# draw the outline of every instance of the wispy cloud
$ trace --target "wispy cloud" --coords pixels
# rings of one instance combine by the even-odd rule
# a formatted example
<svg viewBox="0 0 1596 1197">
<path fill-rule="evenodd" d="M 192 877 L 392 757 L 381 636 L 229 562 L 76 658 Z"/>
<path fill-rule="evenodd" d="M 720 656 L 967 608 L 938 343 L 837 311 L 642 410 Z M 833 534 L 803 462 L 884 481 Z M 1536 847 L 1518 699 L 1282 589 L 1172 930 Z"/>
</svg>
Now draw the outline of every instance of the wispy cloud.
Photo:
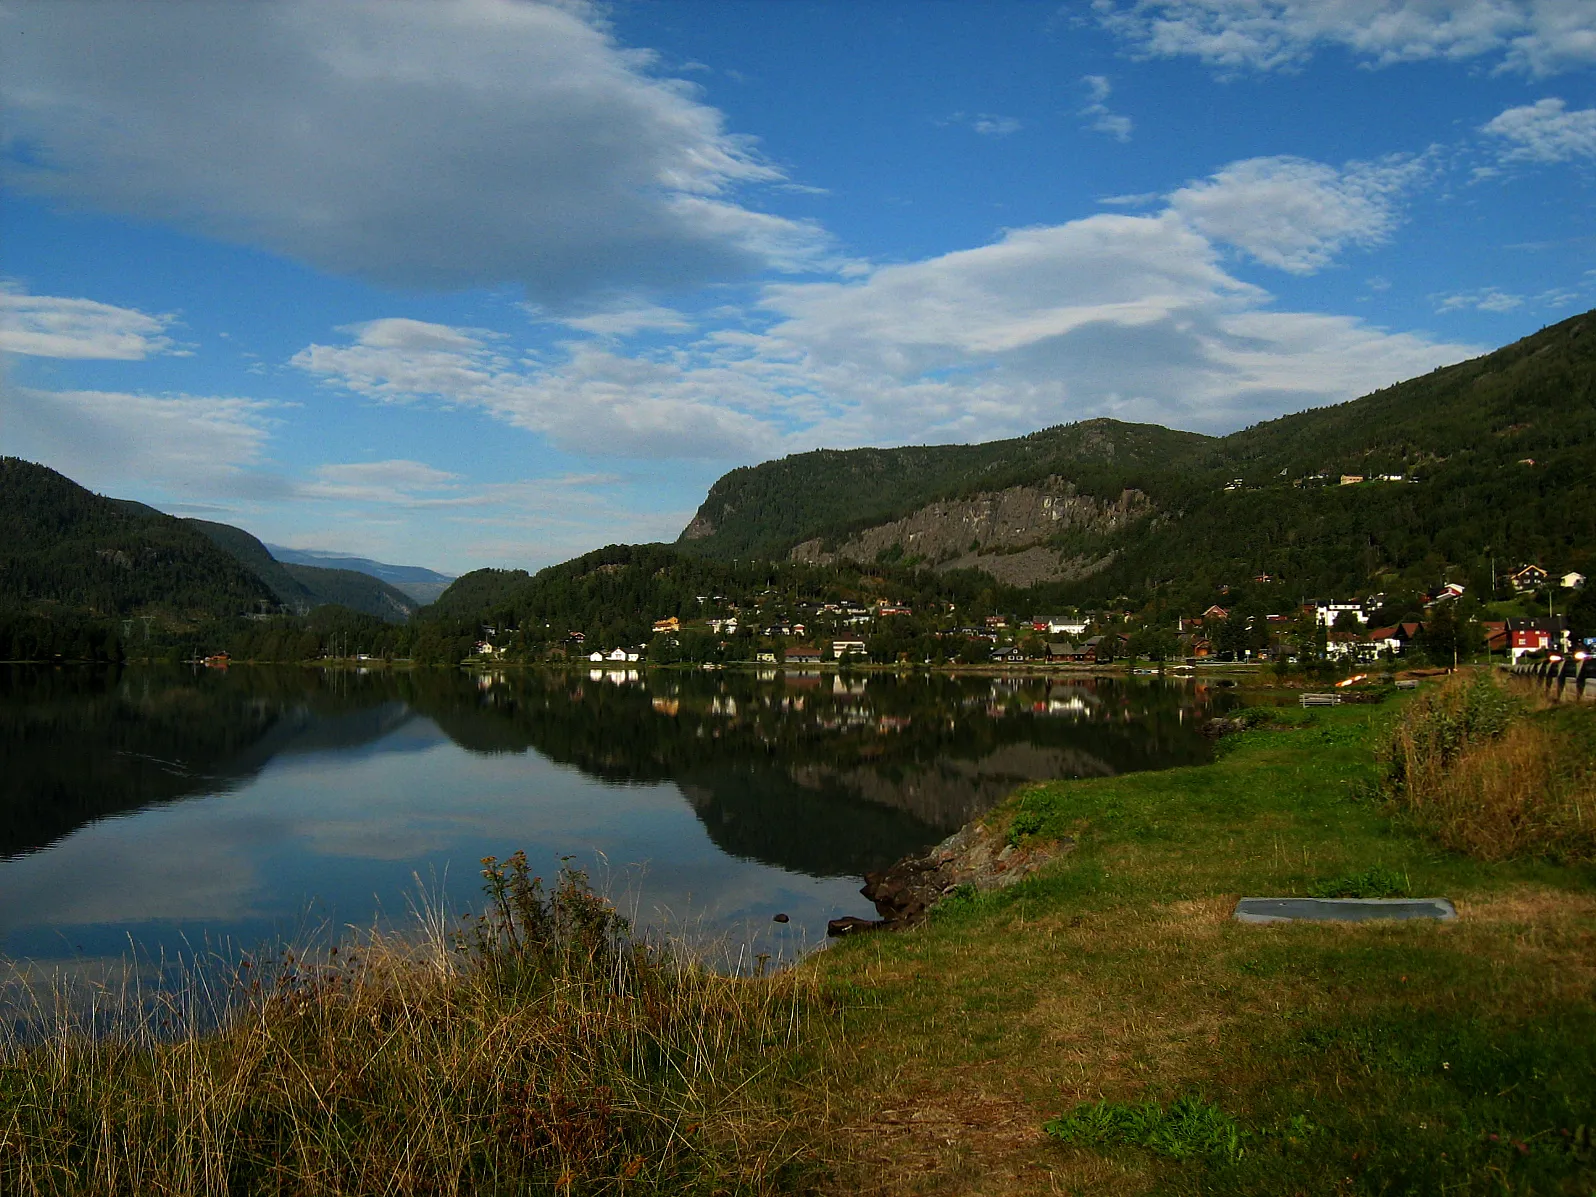
<svg viewBox="0 0 1596 1197">
<path fill-rule="evenodd" d="M 1081 80 L 1088 90 L 1088 104 L 1079 111 L 1079 115 L 1090 118 L 1092 130 L 1113 137 L 1120 142 L 1129 142 L 1135 124 L 1130 117 L 1113 112 L 1106 103 L 1113 90 L 1107 77 L 1100 75 L 1087 75 Z"/>
<path fill-rule="evenodd" d="M 0 287 L 0 351 L 33 356 L 70 359 L 141 360 L 156 354 L 187 355 L 190 351 L 177 345 L 165 334 L 173 318 L 168 315 L 157 316 L 88 299 L 31 295 L 18 289 Z"/>
<path fill-rule="evenodd" d="M 134 481 L 179 492 L 202 492 L 212 497 L 286 489 L 258 473 L 268 438 L 270 403 L 246 398 L 184 395 L 173 396 L 85 390 L 56 391 L 21 388 L 0 389 L 0 425 L 5 428 L 8 451 L 35 460 L 48 461 L 87 486 L 102 488 Z"/>
<path fill-rule="evenodd" d="M 1411 61 L 1495 59 L 1500 69 L 1538 76 L 1584 67 L 1596 62 L 1596 11 L 1587 0 L 1452 0 L 1438 3 L 1421 0 L 1094 0 L 1093 7 L 1103 25 L 1129 42 L 1139 53 L 1154 57 L 1192 56 L 1223 72 L 1296 69 L 1321 49 L 1336 46 L 1375 66 Z"/>
<path fill-rule="evenodd" d="M 1312 404 L 1339 401 L 1474 353 L 1475 347 L 1386 332 L 1349 317 L 1275 311 L 1269 292 L 1230 273 L 1224 263 L 1226 245 L 1290 274 L 1322 270 L 1350 249 L 1380 242 L 1399 222 L 1401 196 L 1424 176 L 1425 164 L 1409 159 L 1337 167 L 1300 159 L 1253 159 L 1181 187 L 1146 214 L 1102 213 L 1057 225 L 1012 230 L 990 244 L 917 261 L 868 268 L 846 281 L 767 284 L 756 308 L 713 314 L 695 339 L 656 350 L 625 352 L 611 340 L 577 341 L 535 359 L 473 330 L 389 319 L 355 327 L 346 342 L 306 347 L 292 361 L 340 390 L 384 402 L 421 402 L 476 408 L 570 448 L 604 456 L 755 458 L 822 445 L 985 439 L 1100 414 L 1218 432 Z"/>
<path fill-rule="evenodd" d="M 1019 131 L 1022 127 L 1022 122 L 1013 117 L 987 113 L 974 113 L 956 112 L 944 121 L 938 122 L 944 125 L 957 125 L 988 137 L 1004 137 Z"/>
</svg>

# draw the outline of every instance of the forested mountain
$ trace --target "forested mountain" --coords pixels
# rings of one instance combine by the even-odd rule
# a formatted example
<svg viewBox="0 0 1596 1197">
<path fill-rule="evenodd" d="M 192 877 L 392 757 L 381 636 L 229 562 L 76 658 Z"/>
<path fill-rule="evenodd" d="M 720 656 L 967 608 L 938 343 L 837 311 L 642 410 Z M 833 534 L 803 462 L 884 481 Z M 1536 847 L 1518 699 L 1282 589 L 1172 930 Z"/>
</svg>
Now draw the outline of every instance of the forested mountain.
<svg viewBox="0 0 1596 1197">
<path fill-rule="evenodd" d="M 1126 485 L 1143 484 L 1179 468 L 1203 450 L 1211 438 L 1152 425 L 1134 425 L 1104 419 L 1051 428 L 1016 439 L 972 445 L 912 446 L 894 449 L 818 450 L 732 471 L 718 480 L 677 543 L 699 554 L 725 560 L 785 557 L 795 544 L 814 538 L 841 539 L 853 532 L 905 516 L 935 500 L 968 497 L 1062 474 L 1087 494 L 1116 496 Z"/>
<path fill-rule="evenodd" d="M 52 469 L 15 458 L 0 458 L 0 660 L 59 660 L 118 659 L 127 651 L 163 654 L 211 651 L 246 627 L 245 641 L 276 634 L 281 611 L 297 617 L 319 609 L 348 609 L 347 618 L 300 625 L 290 639 L 297 646 L 381 639 L 358 622 L 366 615 L 401 623 L 418 607 L 406 594 L 363 572 L 280 564 L 249 533 L 228 525 L 172 517 L 140 503 L 98 496 Z M 249 622 L 242 617 L 275 616 L 271 630 Z"/>
<path fill-rule="evenodd" d="M 392 622 L 403 622 L 421 605 L 398 588 L 363 571 L 284 563 L 275 558 L 262 542 L 244 530 L 224 524 L 192 519 L 186 520 L 268 584 L 284 608 L 301 615 L 323 604 L 335 604 Z"/>
<path fill-rule="evenodd" d="M 975 569 L 1009 585 L 1057 583 L 1078 602 L 1167 594 L 1173 601 L 1268 574 L 1296 595 L 1344 593 L 1383 585 L 1429 585 L 1446 575 L 1488 582 L 1493 557 L 1500 568 L 1533 561 L 1554 569 L 1590 569 L 1596 542 L 1596 316 L 1586 313 L 1495 352 L 1342 404 L 1272 420 L 1220 439 L 1099 419 L 986 445 L 808 453 L 729 473 L 718 481 L 677 544 L 684 550 L 715 558 L 787 557 L 810 562 L 898 563 L 945 571 Z M 1342 486 L 1343 476 L 1368 480 Z"/>
<path fill-rule="evenodd" d="M 0 607 L 36 609 L 74 609 L 104 618 L 154 614 L 185 619 L 236 615 L 276 601 L 267 583 L 191 525 L 138 504 L 121 502 L 96 495 L 49 468 L 6 456 L 0 459 Z"/>
</svg>

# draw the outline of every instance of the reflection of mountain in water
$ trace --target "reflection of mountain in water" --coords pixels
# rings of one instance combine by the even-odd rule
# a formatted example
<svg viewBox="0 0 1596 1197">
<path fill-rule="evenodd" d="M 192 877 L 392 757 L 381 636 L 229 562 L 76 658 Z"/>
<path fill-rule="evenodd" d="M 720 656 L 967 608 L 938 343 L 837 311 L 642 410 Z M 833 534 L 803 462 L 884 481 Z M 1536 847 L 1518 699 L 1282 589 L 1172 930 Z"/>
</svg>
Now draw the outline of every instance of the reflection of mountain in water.
<svg viewBox="0 0 1596 1197">
<path fill-rule="evenodd" d="M 1078 748 L 1050 748 L 1027 743 L 1008 744 L 976 760 L 947 759 L 905 774 L 886 774 L 870 766 L 839 769 L 821 762 L 794 766 L 792 778 L 805 788 L 835 787 L 881 805 L 906 810 L 940 830 L 951 832 L 990 809 L 1024 782 L 1074 777 L 1111 776 L 1119 771 L 1101 758 Z"/>
<path fill-rule="evenodd" d="M 1085 680 L 1068 683 L 970 678 L 873 675 L 867 681 L 798 675 L 763 683 L 747 675 L 657 674 L 647 684 L 601 673 L 595 676 L 533 674 L 492 678 L 472 703 L 425 710 L 459 744 L 477 752 L 536 752 L 612 783 L 677 782 L 716 843 L 728 853 L 815 875 L 852 875 L 921 849 L 990 807 L 1024 781 L 1100 775 L 1200 762 L 1208 751 L 1191 715 L 1193 697 L 1174 688 Z"/>
<path fill-rule="evenodd" d="M 727 766 L 698 772 L 677 784 L 717 847 L 731 855 L 814 876 L 857 876 L 921 849 L 938 838 L 934 829 L 909 812 L 864 801 L 843 784 L 803 784 L 768 766 Z"/>
<path fill-rule="evenodd" d="M 192 796 L 236 789 L 279 754 L 347 751 L 383 739 L 414 716 L 406 704 L 363 687 L 330 687 L 316 674 L 294 674 L 290 685 L 267 674 L 194 674 L 176 670 L 0 669 L 0 757 L 7 764 L 0 777 L 0 859 L 35 851 L 95 820 Z"/>
<path fill-rule="evenodd" d="M 1207 749 L 1189 716 L 1194 698 L 1174 688 L 1089 681 L 1060 682 L 872 675 L 868 681 L 797 675 L 766 682 L 747 674 L 660 674 L 616 684 L 605 675 L 533 673 L 474 677 L 451 671 L 355 674 L 306 670 L 114 671 L 0 669 L 0 747 L 7 765 L 0 787 L 0 858 L 35 850 L 96 819 L 163 802 L 236 788 L 278 755 L 389 749 L 418 741 L 393 734 L 425 715 L 459 746 L 474 753 L 536 753 L 613 784 L 676 782 L 716 843 L 728 853 L 815 875 L 855 874 L 931 844 L 1027 780 L 1107 774 L 1200 761 Z"/>
</svg>

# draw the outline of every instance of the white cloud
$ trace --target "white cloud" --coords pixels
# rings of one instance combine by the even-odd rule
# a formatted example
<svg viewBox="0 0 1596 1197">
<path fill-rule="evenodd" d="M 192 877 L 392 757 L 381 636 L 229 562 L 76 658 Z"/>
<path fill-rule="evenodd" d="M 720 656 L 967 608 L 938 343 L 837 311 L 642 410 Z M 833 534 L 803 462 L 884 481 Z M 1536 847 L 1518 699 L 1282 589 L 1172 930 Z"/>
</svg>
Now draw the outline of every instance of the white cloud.
<svg viewBox="0 0 1596 1197">
<path fill-rule="evenodd" d="M 52 465 L 86 486 L 98 489 L 134 482 L 187 493 L 238 494 L 281 488 L 252 470 L 261 459 L 269 433 L 266 414 L 270 404 L 246 398 L 178 395 L 166 396 L 84 390 L 60 391 L 8 388 L 0 393 L 0 423 L 7 452 Z"/>
<path fill-rule="evenodd" d="M 1548 309 L 1566 306 L 1580 299 L 1584 292 L 1581 288 L 1560 287 L 1548 289 L 1532 296 L 1526 296 L 1508 292 L 1496 287 L 1487 287 L 1483 289 L 1431 296 L 1438 313 L 1448 313 L 1456 311 L 1476 311 L 1498 313 L 1513 311 L 1528 304 L 1535 308 Z"/>
<path fill-rule="evenodd" d="M 400 285 L 463 286 L 518 280 L 543 302 L 744 275 L 768 268 L 812 268 L 826 242 L 818 226 L 754 211 L 737 201 L 739 188 L 782 181 L 782 175 L 683 82 L 658 76 L 653 55 L 620 46 L 586 4 L 482 0 L 362 0 L 334 5 L 300 0 L 269 4 L 196 5 L 165 0 L 117 6 L 60 0 L 1 11 L 0 101 L 5 113 L 6 180 L 66 204 L 126 213 L 282 252 L 324 270 Z"/>
<path fill-rule="evenodd" d="M 435 497 L 438 491 L 454 490 L 460 476 L 407 458 L 372 462 L 324 464 L 315 470 L 315 480 L 300 487 L 298 493 L 304 497 L 334 499 L 376 503 L 409 505 Z"/>
<path fill-rule="evenodd" d="M 1561 98 L 1545 98 L 1533 104 L 1506 109 L 1481 128 L 1483 132 L 1501 138 L 1506 143 L 1502 154 L 1503 160 L 1554 163 L 1583 158 L 1596 158 L 1596 108 L 1569 111 Z"/>
<path fill-rule="evenodd" d="M 1239 163 L 1173 194 L 1163 209 L 1149 214 L 1101 213 L 1058 225 L 1012 230 L 990 244 L 921 261 L 869 268 L 848 281 L 768 284 L 756 311 L 722 313 L 694 342 L 628 355 L 611 342 L 575 341 L 534 361 L 475 331 L 387 319 L 355 327 L 348 343 L 307 347 L 293 362 L 342 389 L 385 402 L 429 401 L 476 408 L 587 453 L 659 457 L 681 455 L 748 460 L 811 447 L 986 439 L 1100 414 L 1218 432 L 1311 405 L 1341 401 L 1477 352 L 1476 347 L 1390 333 L 1348 317 L 1271 310 L 1271 295 L 1225 269 L 1222 245 L 1227 239 L 1264 261 L 1300 272 L 1322 267 L 1344 246 L 1375 241 L 1395 223 L 1393 194 L 1416 169 L 1410 164 L 1333 168 L 1288 158 Z"/>
<path fill-rule="evenodd" d="M 1479 290 L 1447 294 L 1434 297 L 1436 301 L 1436 311 L 1440 313 L 1468 310 L 1502 313 L 1521 307 L 1525 301 L 1523 296 L 1505 292 L 1493 286 Z"/>
<path fill-rule="evenodd" d="M 153 315 L 84 298 L 38 296 L 0 287 L 0 351 L 52 358 L 79 359 L 140 360 L 154 354 L 175 352 L 173 342 L 164 333 L 172 317 Z"/>
<path fill-rule="evenodd" d="M 1192 56 L 1224 71 L 1289 69 L 1302 65 L 1320 48 L 1335 46 L 1376 65 L 1437 59 L 1463 61 L 1483 57 L 1496 59 L 1500 68 L 1539 76 L 1596 63 L 1596 9 L 1586 0 L 1093 0 L 1102 24 L 1128 40 L 1141 53 L 1157 57 Z"/>
<path fill-rule="evenodd" d="M 1092 118 L 1091 129 L 1115 138 L 1123 143 L 1129 141 L 1135 124 L 1130 117 L 1111 111 L 1106 102 L 1112 90 L 1109 80 L 1103 75 L 1087 75 L 1081 80 L 1087 87 L 1089 95 L 1088 104 L 1080 111 L 1079 115 Z"/>
<path fill-rule="evenodd" d="M 679 311 L 650 303 L 595 313 L 591 315 L 560 320 L 565 326 L 598 335 L 624 337 L 640 332 L 681 332 L 693 329 L 693 323 Z"/>
<path fill-rule="evenodd" d="M 730 457 L 759 452 L 772 444 L 768 429 L 709 390 L 668 358 L 627 357 L 592 343 L 574 343 L 558 370 L 515 362 L 491 346 L 481 332 L 400 319 L 382 319 L 352 328 L 354 343 L 343 345 L 312 345 L 294 356 L 291 363 L 339 387 L 378 401 L 403 403 L 423 399 L 482 409 L 506 422 L 547 435 L 563 449 L 637 457 Z"/>
<path fill-rule="evenodd" d="M 1376 245 L 1386 239 L 1398 221 L 1397 200 L 1425 171 L 1425 160 L 1409 158 L 1374 164 L 1354 163 L 1343 169 L 1293 157 L 1253 158 L 1229 165 L 1210 178 L 1178 190 L 1170 198 L 1171 208 L 1206 236 L 1236 246 L 1260 262 L 1296 274 L 1309 274 L 1327 265 L 1346 245 Z"/>
<path fill-rule="evenodd" d="M 1022 124 L 1017 118 L 987 113 L 970 114 L 956 111 L 948 120 L 938 124 L 955 124 L 969 129 L 984 136 L 993 137 L 1007 136 L 1022 129 Z"/>
</svg>

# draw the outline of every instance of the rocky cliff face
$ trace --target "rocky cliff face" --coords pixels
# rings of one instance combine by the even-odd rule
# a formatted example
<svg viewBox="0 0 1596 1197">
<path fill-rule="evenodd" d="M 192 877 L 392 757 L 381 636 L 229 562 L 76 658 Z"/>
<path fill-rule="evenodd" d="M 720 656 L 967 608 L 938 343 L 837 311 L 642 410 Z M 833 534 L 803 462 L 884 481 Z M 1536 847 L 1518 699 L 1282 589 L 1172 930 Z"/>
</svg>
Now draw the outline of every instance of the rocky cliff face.
<svg viewBox="0 0 1596 1197">
<path fill-rule="evenodd" d="M 904 559 L 916 558 L 940 571 L 973 568 L 983 570 L 1005 584 L 1020 586 L 1086 577 L 1112 561 L 1112 553 L 1096 557 L 1068 556 L 1048 543 L 1069 531 L 1106 535 L 1150 514 L 1156 509 L 1141 491 L 1127 490 L 1111 501 L 1077 493 L 1074 485 L 1053 477 L 1040 485 L 1014 487 L 961 500 L 936 501 L 901 519 L 869 528 L 829 552 L 818 538 L 796 545 L 789 556 L 796 561 L 823 565 L 842 560 L 872 564 L 884 552 L 899 551 Z"/>
</svg>

